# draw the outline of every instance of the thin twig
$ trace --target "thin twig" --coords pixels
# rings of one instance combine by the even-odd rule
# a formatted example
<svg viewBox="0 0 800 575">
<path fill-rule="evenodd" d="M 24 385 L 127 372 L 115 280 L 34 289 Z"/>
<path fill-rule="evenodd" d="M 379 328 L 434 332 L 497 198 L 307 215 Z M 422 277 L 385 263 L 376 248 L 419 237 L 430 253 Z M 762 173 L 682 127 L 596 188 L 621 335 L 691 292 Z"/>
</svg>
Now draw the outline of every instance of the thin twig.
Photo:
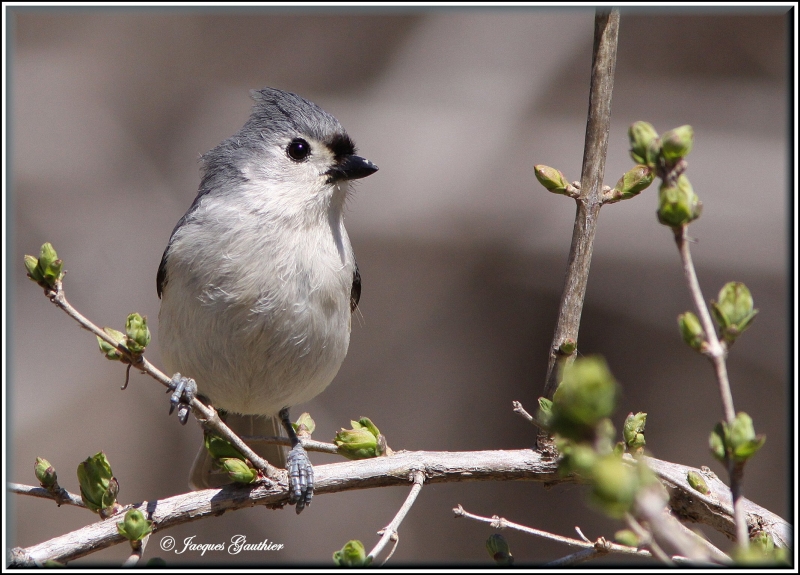
<svg viewBox="0 0 800 575">
<path fill-rule="evenodd" d="M 513 412 L 518 414 L 531 423 L 535 423 L 534 418 L 527 412 L 519 401 L 513 401 L 512 404 L 513 408 Z"/>
<path fill-rule="evenodd" d="M 69 492 L 62 488 L 59 493 L 55 494 L 45 488 L 15 483 L 8 483 L 8 490 L 13 493 L 54 500 L 59 505 L 66 504 L 86 508 L 80 496 Z"/>
<path fill-rule="evenodd" d="M 527 412 L 519 401 L 512 401 L 513 408 L 513 412 L 518 414 L 530 423 L 540 429 L 541 431 L 546 432 L 547 430 L 542 426 L 538 420 Z"/>
<path fill-rule="evenodd" d="M 575 526 L 575 529 L 579 536 L 585 541 L 591 543 L 591 542 L 585 535 L 582 531 L 579 526 Z"/>
<path fill-rule="evenodd" d="M 339 454 L 336 444 L 318 441 L 300 436 L 298 438 L 306 451 L 312 451 L 333 454 Z M 291 447 L 291 441 L 288 437 L 278 436 L 255 436 L 243 435 L 239 437 L 244 441 L 250 443 L 257 442 L 271 444 L 283 445 Z"/>
<path fill-rule="evenodd" d="M 152 365 L 148 360 L 141 355 L 131 354 L 129 350 L 114 340 L 104 331 L 77 311 L 66 299 L 61 281 L 57 281 L 53 288 L 45 288 L 45 293 L 52 303 L 64 311 L 84 328 L 118 350 L 131 365 L 154 378 L 168 388 L 171 383 L 171 378 Z M 190 404 L 193 412 L 200 423 L 205 428 L 211 430 L 232 444 L 259 469 L 265 473 L 267 477 L 279 480 L 283 477 L 282 473 L 258 455 L 248 446 L 221 420 L 213 407 L 207 406 L 194 397 Z"/>
<path fill-rule="evenodd" d="M 599 549 L 593 546 L 594 547 L 583 549 L 571 554 L 549 562 L 544 565 L 548 567 L 563 567 L 575 565 L 592 559 L 600 555 L 608 554 L 608 551 Z"/>
<path fill-rule="evenodd" d="M 675 239 L 682 262 L 684 272 L 693 301 L 703 328 L 706 333 L 706 341 L 707 345 L 704 353 L 712 360 L 717 376 L 725 420 L 730 425 L 735 418 L 735 411 L 725 363 L 725 350 L 719 340 L 699 284 L 686 235 L 687 228 L 684 226 L 675 231 Z"/>
<path fill-rule="evenodd" d="M 599 546 L 602 552 L 609 552 L 646 557 L 653 557 L 649 551 L 615 543 L 611 543 L 602 538 L 594 542 L 581 540 L 567 537 L 540 530 L 512 522 L 498 516 L 488 517 L 480 516 L 468 512 L 459 504 L 453 511 L 457 517 L 463 517 L 489 524 L 496 529 L 510 528 L 521 532 L 573 546 L 596 551 Z"/>
<path fill-rule="evenodd" d="M 736 416 L 726 367 L 725 348 L 719 340 L 698 281 L 686 235 L 687 227 L 683 226 L 675 231 L 675 239 L 681 259 L 684 272 L 693 301 L 706 335 L 706 345 L 703 353 L 708 356 L 713 364 L 723 405 L 724 416 L 728 426 L 732 425 Z M 728 469 L 736 529 L 736 536 L 737 544 L 744 549 L 749 545 L 749 534 L 746 518 L 742 504 L 742 468 L 731 460 L 728 464 Z"/>
<path fill-rule="evenodd" d="M 565 358 L 559 350 L 566 339 L 578 340 L 579 328 L 592 254 L 594 238 L 600 209 L 602 205 L 602 185 L 610 126 L 611 98 L 613 88 L 619 21 L 619 10 L 598 10 L 595 19 L 595 26 L 588 116 L 581 176 L 580 195 L 576 200 L 577 208 L 565 282 L 554 337 L 552 342 L 544 391 L 544 397 L 551 398 L 558 384 L 558 364 L 560 358 L 570 362 L 575 358 L 577 350 Z"/>
<path fill-rule="evenodd" d="M 123 568 L 135 567 L 139 562 L 143 556 L 146 546 L 149 540 L 151 534 L 148 534 L 142 539 L 138 548 L 132 550 L 131 554 L 128 558 L 122 565 Z"/>
<path fill-rule="evenodd" d="M 668 565 L 673 565 L 673 561 L 671 559 L 661 548 L 655 540 L 652 533 L 644 528 L 635 518 L 628 513 L 625 517 L 626 523 L 631 530 L 632 530 L 642 543 L 650 548 L 657 559 Z"/>
<path fill-rule="evenodd" d="M 646 521 L 649 526 L 648 532 L 661 541 L 667 543 L 680 554 L 687 557 L 696 564 L 703 564 L 714 563 L 708 548 L 699 543 L 696 536 L 688 536 L 677 519 L 668 513 L 664 513 L 666 500 L 662 487 L 656 484 L 643 489 L 637 494 L 635 512 L 638 519 Z M 648 543 L 655 552 L 656 541 L 651 538 Z M 635 519 L 631 515 L 630 520 L 636 523 Z M 641 536 L 637 530 L 637 535 Z"/>
<path fill-rule="evenodd" d="M 728 564 L 732 562 L 731 558 L 708 540 L 706 539 L 700 534 L 694 531 L 684 524 L 679 521 L 676 521 L 676 528 L 680 528 L 687 536 L 691 538 L 697 543 L 705 547 L 712 557 L 713 560 L 722 564 Z M 662 512 L 666 514 L 670 511 L 665 508 Z"/>
<path fill-rule="evenodd" d="M 410 473 L 409 479 L 413 481 L 413 485 L 404 503 L 388 526 L 382 530 L 382 537 L 376 545 L 367 556 L 374 560 L 393 537 L 397 542 L 397 530 L 414 503 L 423 485 L 425 474 L 421 471 L 415 470 Z M 382 564 L 385 564 L 394 552 L 394 548 L 393 550 Z"/>
</svg>

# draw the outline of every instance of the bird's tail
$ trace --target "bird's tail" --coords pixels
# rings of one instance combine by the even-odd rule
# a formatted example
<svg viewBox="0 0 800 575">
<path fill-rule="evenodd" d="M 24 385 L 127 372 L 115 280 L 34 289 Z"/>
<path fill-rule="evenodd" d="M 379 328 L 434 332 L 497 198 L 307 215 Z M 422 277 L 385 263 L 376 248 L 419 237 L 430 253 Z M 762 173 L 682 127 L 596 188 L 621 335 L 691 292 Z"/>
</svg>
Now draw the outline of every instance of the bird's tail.
<svg viewBox="0 0 800 575">
<path fill-rule="evenodd" d="M 225 422 L 238 436 L 256 436 L 260 437 L 285 435 L 280 421 L 277 416 L 265 416 L 243 415 L 229 413 L 225 417 Z M 189 486 L 192 490 L 198 490 L 210 488 L 216 488 L 233 483 L 227 474 L 213 465 L 213 460 L 203 445 L 197 454 L 190 473 Z M 281 468 L 286 468 L 286 447 L 275 444 L 269 444 L 257 441 L 247 441 L 248 445 L 260 456 L 264 458 L 272 465 Z"/>
</svg>

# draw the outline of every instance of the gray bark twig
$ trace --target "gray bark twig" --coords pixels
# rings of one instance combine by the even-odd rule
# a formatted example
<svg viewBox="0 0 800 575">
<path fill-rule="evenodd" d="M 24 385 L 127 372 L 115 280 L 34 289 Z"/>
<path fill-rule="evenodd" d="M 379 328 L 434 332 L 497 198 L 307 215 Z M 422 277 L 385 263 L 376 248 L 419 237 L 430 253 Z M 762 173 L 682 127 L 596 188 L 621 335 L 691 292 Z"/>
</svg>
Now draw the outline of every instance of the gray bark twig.
<svg viewBox="0 0 800 575">
<path fill-rule="evenodd" d="M 558 360 L 573 361 L 577 351 L 564 358 L 560 348 L 564 341 L 570 339 L 577 342 L 580 322 L 590 266 L 598 216 L 603 202 L 602 187 L 610 126 L 611 100 L 614 79 L 619 21 L 619 11 L 615 9 L 609 12 L 599 10 L 595 19 L 595 29 L 589 105 L 581 178 L 580 195 L 576 200 L 577 209 L 564 287 L 554 337 L 552 342 L 543 396 L 551 399 L 558 384 Z"/>
<path fill-rule="evenodd" d="M 425 476 L 421 471 L 415 470 L 410 473 L 410 480 L 414 483 L 405 501 L 391 522 L 381 531 L 382 537 L 376 545 L 370 552 L 368 556 L 373 559 L 382 551 L 385 546 L 389 543 L 390 539 L 396 541 L 398 534 L 398 528 L 413 505 L 422 488 Z M 395 547 L 383 562 L 384 565 L 394 552 Z"/>
</svg>

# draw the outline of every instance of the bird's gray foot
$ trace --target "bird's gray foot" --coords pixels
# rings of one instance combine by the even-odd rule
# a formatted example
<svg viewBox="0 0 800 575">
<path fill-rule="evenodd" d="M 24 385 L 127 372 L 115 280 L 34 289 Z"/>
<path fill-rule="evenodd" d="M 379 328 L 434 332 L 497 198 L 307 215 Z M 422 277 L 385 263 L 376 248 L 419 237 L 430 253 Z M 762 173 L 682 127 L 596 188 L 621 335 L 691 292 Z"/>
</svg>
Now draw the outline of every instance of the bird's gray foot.
<svg viewBox="0 0 800 575">
<path fill-rule="evenodd" d="M 193 379 L 184 377 L 179 373 L 175 373 L 172 378 L 167 393 L 173 392 L 170 401 L 170 408 L 169 412 L 171 415 L 177 406 L 178 410 L 178 418 L 181 424 L 185 424 L 188 419 L 188 416 L 191 410 L 190 405 L 192 401 L 197 395 L 197 385 Z"/>
<path fill-rule="evenodd" d="M 283 408 L 279 415 L 282 422 L 292 443 L 292 447 L 287 456 L 287 468 L 289 479 L 289 489 L 290 503 L 296 504 L 296 513 L 300 513 L 306 506 L 310 505 L 313 496 L 314 484 L 314 474 L 312 466 L 305 450 L 299 440 L 289 419 L 289 408 Z"/>
</svg>

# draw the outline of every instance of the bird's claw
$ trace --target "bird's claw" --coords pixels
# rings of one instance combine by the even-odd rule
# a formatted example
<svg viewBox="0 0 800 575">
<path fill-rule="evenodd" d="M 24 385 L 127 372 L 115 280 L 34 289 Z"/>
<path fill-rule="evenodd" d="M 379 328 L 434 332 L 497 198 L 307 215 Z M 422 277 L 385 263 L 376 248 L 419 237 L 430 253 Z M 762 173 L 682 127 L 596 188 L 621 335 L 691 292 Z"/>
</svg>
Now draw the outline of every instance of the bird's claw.
<svg viewBox="0 0 800 575">
<path fill-rule="evenodd" d="M 181 424 L 186 424 L 190 411 L 190 404 L 197 394 L 197 386 L 194 380 L 183 376 L 179 373 L 174 374 L 168 387 L 168 392 L 173 391 L 172 395 L 170 399 L 170 407 L 169 414 L 173 413 L 176 407 L 178 408 L 178 418 Z"/>
<path fill-rule="evenodd" d="M 307 505 L 310 505 L 313 496 L 314 484 L 314 475 L 313 468 L 309 460 L 306 452 L 301 443 L 297 443 L 287 454 L 287 468 L 289 479 L 289 489 L 290 503 L 296 504 L 296 513 L 300 513 Z"/>
</svg>

